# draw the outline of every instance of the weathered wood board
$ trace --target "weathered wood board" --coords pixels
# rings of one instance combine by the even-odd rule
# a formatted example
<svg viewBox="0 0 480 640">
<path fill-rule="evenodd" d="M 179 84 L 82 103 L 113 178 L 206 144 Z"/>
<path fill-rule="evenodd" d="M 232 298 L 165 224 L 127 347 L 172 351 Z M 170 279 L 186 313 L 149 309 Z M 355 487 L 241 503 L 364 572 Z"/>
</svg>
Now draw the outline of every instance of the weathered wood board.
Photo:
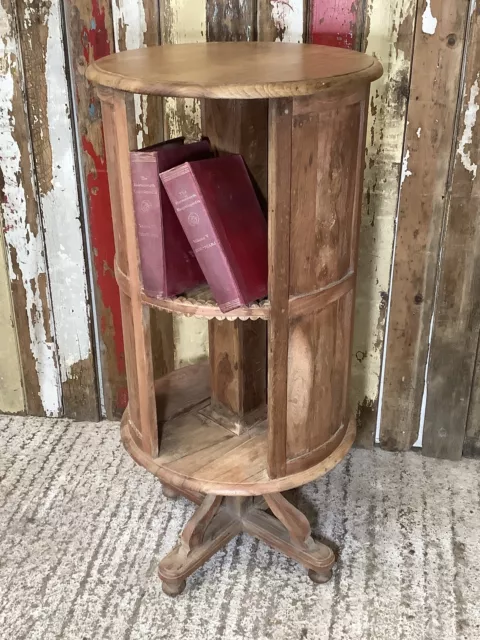
<svg viewBox="0 0 480 640">
<path fill-rule="evenodd" d="M 285 0 L 258 0 L 257 4 L 258 18 L 258 40 L 263 41 L 300 42 L 304 42 L 305 28 L 305 5 L 304 0 L 290 0 L 286 3 Z"/>
<path fill-rule="evenodd" d="M 72 127 L 68 80 L 65 67 L 60 0 L 40 4 L 34 0 L 24 0 L 17 4 L 19 14 L 20 40 L 26 87 L 27 106 L 32 138 L 32 146 L 50 289 L 57 355 L 62 387 L 62 404 L 65 415 L 80 420 L 98 420 L 98 410 L 95 369 L 91 339 L 91 320 L 79 199 Z"/>
<path fill-rule="evenodd" d="M 428 348 L 428 340 L 433 308 L 440 236 L 445 207 L 452 143 L 455 131 L 455 119 L 462 63 L 463 45 L 469 4 L 468 0 L 432 0 L 418 3 L 414 52 L 398 213 L 398 228 L 396 240 L 387 343 L 380 441 L 384 448 L 395 450 L 409 449 L 416 441 L 418 436 Z"/>
<path fill-rule="evenodd" d="M 465 447 L 466 454 L 480 452 L 478 381 L 472 383 L 480 325 L 480 229 L 478 223 L 480 207 L 480 173 L 478 173 L 480 136 L 479 100 L 480 54 L 480 3 L 474 1 L 467 31 L 465 82 L 456 138 L 453 153 L 453 170 L 447 201 L 443 239 L 431 340 L 431 355 L 428 368 L 426 408 L 423 439 L 423 451 L 425 455 L 459 460 L 462 454 L 468 415 L 469 426 Z"/>
<path fill-rule="evenodd" d="M 17 21 L 16 4 L 8 0 L 2 0 L 0 7 L 0 40 L 3 45 L 0 74 L 0 179 L 2 220 L 13 305 L 19 345 L 25 393 L 25 406 L 28 414 L 58 416 L 62 410 L 60 377 L 45 256 L 43 235 L 33 174 L 34 166 L 31 154 L 30 125 L 25 108 L 24 80 L 21 59 L 19 36 L 16 30 Z"/>
<path fill-rule="evenodd" d="M 65 4 L 68 51 L 71 73 L 72 90 L 76 104 L 76 121 L 81 159 L 82 180 L 87 208 L 87 215 L 92 251 L 92 266 L 99 344 L 99 358 L 101 373 L 101 386 L 103 391 L 102 412 L 109 418 L 120 416 L 127 403 L 127 393 L 125 375 L 125 363 L 119 295 L 114 276 L 114 251 L 113 234 L 100 107 L 94 88 L 85 80 L 86 65 L 93 60 L 113 52 L 113 34 L 111 7 L 108 0 L 67 0 Z"/>
<path fill-rule="evenodd" d="M 373 447 L 377 419 L 380 379 L 388 301 L 398 193 L 402 162 L 402 149 L 406 120 L 415 18 L 416 0 L 404 0 L 397 2 L 375 0 L 366 7 L 366 21 L 363 45 L 366 53 L 377 56 L 384 66 L 384 76 L 371 85 L 367 132 L 367 140 L 363 206 L 360 234 L 359 257 L 352 367 L 352 385 L 351 400 L 357 417 L 358 443 L 367 447 Z"/>
<path fill-rule="evenodd" d="M 0 413 L 21 413 L 25 411 L 25 405 L 22 378 L 21 365 L 19 355 L 14 315 L 9 284 L 8 269 L 4 249 L 4 240 L 2 226 L 0 225 L 0 344 Z"/>
</svg>

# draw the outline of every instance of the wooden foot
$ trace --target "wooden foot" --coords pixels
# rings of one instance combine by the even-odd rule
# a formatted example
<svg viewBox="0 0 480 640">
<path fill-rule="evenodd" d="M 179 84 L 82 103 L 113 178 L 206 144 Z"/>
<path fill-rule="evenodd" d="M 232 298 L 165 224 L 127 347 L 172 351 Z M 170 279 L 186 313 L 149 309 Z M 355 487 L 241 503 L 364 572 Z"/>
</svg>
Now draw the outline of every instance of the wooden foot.
<svg viewBox="0 0 480 640">
<path fill-rule="evenodd" d="M 201 504 L 187 524 L 181 535 L 179 544 L 159 563 L 159 576 L 162 581 L 163 590 L 167 595 L 174 596 L 178 595 L 184 590 L 186 578 L 202 565 L 215 553 L 241 531 L 251 534 L 300 563 L 308 569 L 310 579 L 317 583 L 325 583 L 331 578 L 335 557 L 333 551 L 328 547 L 312 538 L 310 526 L 306 517 L 279 493 L 253 499 L 246 497 L 225 497 L 213 495 L 206 496 Z M 265 512 L 266 507 L 270 509 L 273 515 Z"/>
<path fill-rule="evenodd" d="M 167 498 L 173 499 L 178 498 L 179 494 L 174 488 L 169 485 L 164 484 L 163 486 L 162 484 L 163 490 L 163 495 Z"/>
</svg>

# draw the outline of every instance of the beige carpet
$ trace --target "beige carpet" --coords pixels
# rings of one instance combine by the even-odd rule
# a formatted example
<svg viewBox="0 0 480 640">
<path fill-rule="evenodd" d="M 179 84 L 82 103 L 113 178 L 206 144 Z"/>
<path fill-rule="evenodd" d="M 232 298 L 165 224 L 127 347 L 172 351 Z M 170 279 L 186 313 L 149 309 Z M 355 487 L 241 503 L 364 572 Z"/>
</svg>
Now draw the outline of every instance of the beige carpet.
<svg viewBox="0 0 480 640">
<path fill-rule="evenodd" d="M 480 462 L 465 460 L 458 464 L 426 459 L 413 452 L 405 455 L 357 450 L 325 478 L 302 489 L 297 500 L 312 521 L 314 532 L 333 542 L 340 549 L 340 560 L 334 579 L 325 586 L 311 584 L 302 568 L 247 536 L 239 537 L 188 580 L 187 590 L 176 600 L 163 595 L 156 571 L 158 561 L 172 546 L 193 508 L 185 501 L 164 499 L 159 482 L 131 461 L 120 445 L 117 424 L 77 424 L 64 420 L 25 419 L 0 417 L 0 636 L 2 640 L 96 639 L 269 640 L 358 640 L 362 639 L 429 640 L 480 640 Z"/>
</svg>

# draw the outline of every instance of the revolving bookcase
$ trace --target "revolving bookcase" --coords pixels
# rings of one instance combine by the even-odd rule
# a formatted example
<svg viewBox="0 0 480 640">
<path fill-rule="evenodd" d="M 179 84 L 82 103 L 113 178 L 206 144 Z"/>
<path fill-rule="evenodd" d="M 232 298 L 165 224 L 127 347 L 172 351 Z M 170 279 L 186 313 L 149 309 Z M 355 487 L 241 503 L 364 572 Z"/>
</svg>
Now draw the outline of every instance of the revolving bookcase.
<svg viewBox="0 0 480 640">
<path fill-rule="evenodd" d="M 369 87 L 382 73 L 381 65 L 373 58 L 360 53 L 313 45 L 274 43 L 211 43 L 161 46 L 117 53 L 94 62 L 87 70 L 87 78 L 97 84 L 101 101 L 116 249 L 116 277 L 120 291 L 129 401 L 121 426 L 123 444 L 135 460 L 159 478 L 167 495 L 182 494 L 200 505 L 181 535 L 178 545 L 160 562 L 159 573 L 165 592 L 173 596 L 184 590 L 186 578 L 239 532 L 246 531 L 303 564 L 314 582 L 328 581 L 336 558 L 329 547 L 312 539 L 308 519 L 281 494 L 326 474 L 345 456 L 354 441 L 355 425 L 348 408 L 348 395 L 357 256 Z M 197 98 L 202 102 L 202 130 L 219 153 L 242 153 L 268 214 L 269 299 L 222 314 L 207 290 L 163 300 L 148 297 L 142 290 L 129 161 L 128 93 Z M 206 318 L 209 322 L 209 362 L 181 368 L 154 382 L 153 377 L 149 306 L 175 313 Z"/>
</svg>

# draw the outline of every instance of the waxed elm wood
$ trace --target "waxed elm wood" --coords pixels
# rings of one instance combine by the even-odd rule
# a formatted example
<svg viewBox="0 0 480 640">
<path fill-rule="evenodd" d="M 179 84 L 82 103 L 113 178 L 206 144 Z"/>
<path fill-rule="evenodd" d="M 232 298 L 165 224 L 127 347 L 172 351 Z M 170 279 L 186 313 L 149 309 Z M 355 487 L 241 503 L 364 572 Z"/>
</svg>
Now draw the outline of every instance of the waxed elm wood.
<svg viewBox="0 0 480 640">
<path fill-rule="evenodd" d="M 329 87 L 347 86 L 353 82 L 369 83 L 382 75 L 381 64 L 373 58 L 356 52 L 320 46 L 289 43 L 245 42 L 229 43 L 203 43 L 157 46 L 122 52 L 102 58 L 92 63 L 87 70 L 87 78 L 95 83 L 128 92 L 202 98 L 269 98 L 308 95 Z"/>
<path fill-rule="evenodd" d="M 103 106 L 110 184 L 115 211 L 117 257 L 115 271 L 121 293 L 130 401 L 122 420 L 122 441 L 133 458 L 163 482 L 166 495 L 182 494 L 200 504 L 177 546 L 160 564 L 159 572 L 165 592 L 173 596 L 183 591 L 186 577 L 237 533 L 247 531 L 305 565 L 315 583 L 329 580 L 335 554 L 311 538 L 308 521 L 280 494 L 326 474 L 346 455 L 355 438 L 355 424 L 347 407 L 360 207 L 369 82 L 381 74 L 381 65 L 360 54 L 345 57 L 344 51 L 281 44 L 271 48 L 247 44 L 222 46 L 239 56 L 234 67 L 229 53 L 203 71 L 189 65 L 196 72 L 195 87 L 190 84 L 180 61 L 176 82 L 170 81 L 170 95 L 201 97 L 205 130 L 219 152 L 242 152 L 261 198 L 268 192 L 269 301 L 236 310 L 231 323 L 210 300 L 194 298 L 191 293 L 169 300 L 150 299 L 142 292 L 129 169 L 125 94 L 102 88 L 100 94 Z M 204 363 L 172 372 L 153 384 L 147 306 L 223 320 L 212 323 L 210 364 Z M 255 374 L 265 369 L 254 359 L 263 319 L 268 321 L 268 369 L 267 418 L 255 413 L 256 419 L 236 432 L 237 418 L 246 412 L 245 390 L 256 407 L 265 389 L 256 386 Z M 133 91 L 134 78 L 120 56 L 92 64 L 88 76 L 102 84 Z M 166 70 L 147 64 L 140 68 L 153 92 L 162 93 L 167 84 L 148 82 Z M 170 53 L 157 50 L 129 53 L 152 60 Z M 116 59 L 124 70 L 122 77 L 103 72 Z M 241 98 L 237 104 L 230 99 L 218 105 L 208 97 Z M 228 72 L 231 78 L 228 91 L 221 78 Z M 214 51 L 199 48 L 198 59 Z M 270 81 L 258 80 L 270 68 Z M 302 75 L 295 65 L 303 57 Z M 157 453 L 153 437 L 161 436 Z M 219 406 L 230 410 L 230 415 L 217 410 Z M 263 65 L 257 63 L 262 49 Z M 249 327 L 254 331 L 246 343 Z M 289 50 L 290 63 L 283 57 Z"/>
</svg>

